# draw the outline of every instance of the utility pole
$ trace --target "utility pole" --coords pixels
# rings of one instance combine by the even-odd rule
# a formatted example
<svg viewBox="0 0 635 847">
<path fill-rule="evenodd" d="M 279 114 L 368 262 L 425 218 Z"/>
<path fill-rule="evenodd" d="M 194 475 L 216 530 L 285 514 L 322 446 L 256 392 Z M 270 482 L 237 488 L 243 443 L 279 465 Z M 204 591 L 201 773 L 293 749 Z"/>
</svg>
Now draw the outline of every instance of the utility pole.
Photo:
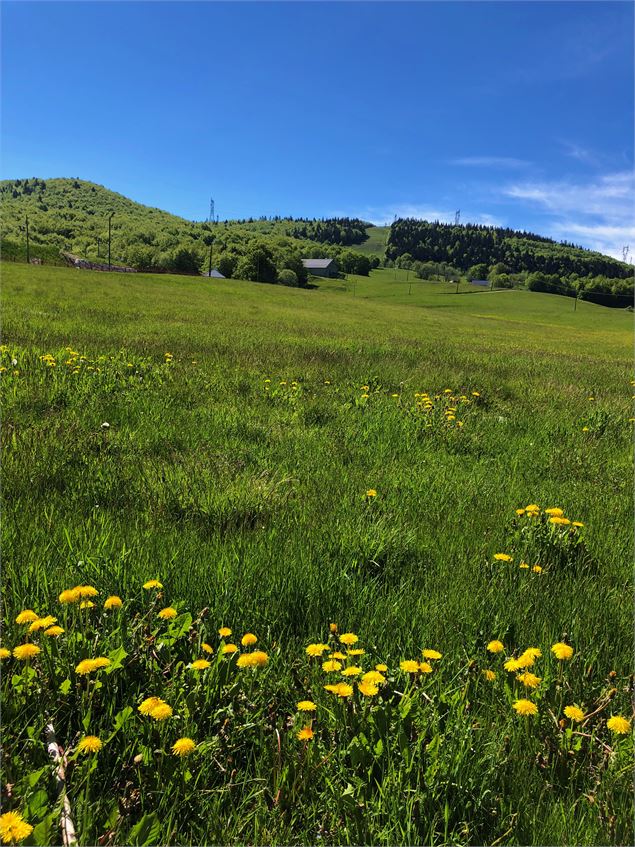
<svg viewBox="0 0 635 847">
<path fill-rule="evenodd" d="M 455 222 L 454 220 L 455 226 L 458 226 L 460 222 L 460 209 L 455 212 Z"/>
<path fill-rule="evenodd" d="M 108 270 L 111 270 L 111 225 L 112 217 L 115 215 L 113 211 L 108 218 Z"/>
<path fill-rule="evenodd" d="M 460 278 L 456 280 L 456 292 L 454 293 L 458 294 L 459 292 L 459 290 Z"/>
<path fill-rule="evenodd" d="M 30 264 L 30 256 L 29 233 L 29 229 L 28 216 L 25 216 L 26 230 L 26 256 L 27 264 Z"/>
<path fill-rule="evenodd" d="M 210 241 L 210 245 L 209 264 L 208 277 L 211 277 L 212 265 L 213 247 L 214 237 L 212 236 Z"/>
</svg>

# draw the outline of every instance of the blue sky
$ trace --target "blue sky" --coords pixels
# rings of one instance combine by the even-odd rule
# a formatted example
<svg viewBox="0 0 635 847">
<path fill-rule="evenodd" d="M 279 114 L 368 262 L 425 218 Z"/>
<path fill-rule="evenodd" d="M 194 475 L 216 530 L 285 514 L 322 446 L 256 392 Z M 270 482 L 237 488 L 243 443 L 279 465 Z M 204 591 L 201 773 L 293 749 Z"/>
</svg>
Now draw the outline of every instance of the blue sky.
<svg viewBox="0 0 635 847">
<path fill-rule="evenodd" d="M 635 252 L 633 153 L 633 3 L 619 2 L 310 2 L 254 3 L 2 2 L 2 178 L 75 176 L 100 183 L 136 200 L 194 219 L 205 219 L 211 194 L 221 218 L 284 214 L 315 216 L 350 214 L 380 223 L 401 215 L 447 220 L 460 208 L 461 220 L 510 225 L 569 240 L 619 257 L 625 243 Z"/>
</svg>

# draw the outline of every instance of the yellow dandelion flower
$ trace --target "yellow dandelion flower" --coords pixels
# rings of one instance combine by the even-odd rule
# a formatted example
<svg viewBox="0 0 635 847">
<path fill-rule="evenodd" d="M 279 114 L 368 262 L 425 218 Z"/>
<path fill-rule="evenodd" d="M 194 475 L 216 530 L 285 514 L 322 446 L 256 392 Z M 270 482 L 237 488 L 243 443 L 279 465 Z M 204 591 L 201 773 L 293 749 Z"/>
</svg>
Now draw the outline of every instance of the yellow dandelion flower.
<svg viewBox="0 0 635 847">
<path fill-rule="evenodd" d="M 44 635 L 50 637 L 57 637 L 64 633 L 64 629 L 59 626 L 52 626 L 44 631 Z"/>
<path fill-rule="evenodd" d="M 513 557 L 505 553 L 496 553 L 498 554 L 494 554 L 494 559 L 498 561 L 509 562 L 513 561 Z"/>
<path fill-rule="evenodd" d="M 361 648 L 358 648 L 354 649 L 348 649 L 346 654 L 350 657 L 358 656 L 363 655 L 365 654 L 365 650 Z"/>
<path fill-rule="evenodd" d="M 366 492 L 366 497 L 371 498 L 373 498 L 377 496 L 377 491 L 374 489 L 368 489 Z"/>
<path fill-rule="evenodd" d="M 74 603 L 80 601 L 80 596 L 79 592 L 75 589 L 66 589 L 60 593 L 58 599 L 60 603 L 65 605 Z"/>
<path fill-rule="evenodd" d="M 543 678 L 536 676 L 534 673 L 526 672 L 521 674 L 516 677 L 519 681 L 523 683 L 526 687 L 535 688 L 539 685 Z"/>
<path fill-rule="evenodd" d="M 211 666 L 210 662 L 204 659 L 199 659 L 194 661 L 190 664 L 191 669 L 198 671 L 207 669 Z"/>
<path fill-rule="evenodd" d="M 3 660 L 10 657 L 11 655 L 11 651 L 6 648 L 2 647 L 1 649 L 0 647 L 0 660 Z"/>
<path fill-rule="evenodd" d="M 196 748 L 196 744 L 190 737 L 181 737 L 172 746 L 171 750 L 175 756 L 185 757 L 191 754 Z"/>
<path fill-rule="evenodd" d="M 95 607 L 95 603 L 93 601 L 89 600 L 85 600 L 80 602 L 80 609 L 90 609 Z"/>
<path fill-rule="evenodd" d="M 341 698 L 350 697 L 353 693 L 353 688 L 351 685 L 344 683 L 339 683 L 337 686 L 337 692 L 336 690 L 337 695 Z"/>
<path fill-rule="evenodd" d="M 337 633 L 338 629 L 338 624 L 333 622 L 332 621 L 329 625 L 329 631 L 333 634 Z"/>
<path fill-rule="evenodd" d="M 618 734 L 627 734 L 631 728 L 631 724 L 629 720 L 622 716 L 612 716 L 607 721 L 607 728 L 611 731 Z"/>
<path fill-rule="evenodd" d="M 92 586 L 88 585 L 78 585 L 80 586 L 75 586 L 73 590 L 79 593 L 80 598 L 88 598 L 93 597 L 98 595 L 97 589 Z"/>
<path fill-rule="evenodd" d="M 177 610 L 172 607 L 166 607 L 159 612 L 157 616 L 161 619 L 167 620 L 174 619 L 177 615 Z"/>
<path fill-rule="evenodd" d="M 525 507 L 525 511 L 528 512 L 533 512 L 537 513 L 541 510 L 537 504 L 530 504 Z"/>
<path fill-rule="evenodd" d="M 49 615 L 41 618 L 38 618 L 31 623 L 29 627 L 28 632 L 32 632 L 47 628 L 51 626 L 57 622 L 57 618 Z"/>
<path fill-rule="evenodd" d="M 386 682 L 385 677 L 381 673 L 376 670 L 372 670 L 365 673 L 362 677 L 362 681 L 376 685 L 377 684 L 382 684 Z"/>
<path fill-rule="evenodd" d="M 328 660 L 322 663 L 322 669 L 328 673 L 337 671 L 341 670 L 342 666 L 341 662 L 334 660 Z"/>
<path fill-rule="evenodd" d="M 496 678 L 496 673 L 492 670 L 488 669 L 484 669 L 482 672 L 483 675 L 487 681 L 494 681 Z"/>
<path fill-rule="evenodd" d="M 164 702 L 161 698 L 155 696 L 151 696 L 143 700 L 143 701 L 138 707 L 138 711 L 142 714 L 146 715 L 151 713 L 153 709 Z"/>
<path fill-rule="evenodd" d="M 211 654 L 214 652 L 212 646 L 205 642 L 203 642 L 201 646 L 203 651 L 206 653 Z"/>
<path fill-rule="evenodd" d="M 515 510 L 517 515 L 519 516 L 523 516 L 524 515 L 526 510 L 524 508 L 520 508 Z"/>
<path fill-rule="evenodd" d="M 317 707 L 316 704 L 309 700 L 304 700 L 297 703 L 297 711 L 316 711 Z"/>
<path fill-rule="evenodd" d="M 224 626 L 218 629 L 218 631 L 221 638 L 225 638 L 231 636 L 233 631 L 229 628 Z"/>
<path fill-rule="evenodd" d="M 19 613 L 15 620 L 15 624 L 20 624 L 30 623 L 38 619 L 38 615 L 34 611 L 30 609 L 26 609 Z"/>
<path fill-rule="evenodd" d="M 149 714 L 155 720 L 160 722 L 172 716 L 173 712 L 172 708 L 166 703 L 161 702 L 152 709 Z"/>
<path fill-rule="evenodd" d="M 348 657 L 348 655 L 338 651 L 335 652 L 331 653 L 330 658 L 342 661 L 346 660 Z"/>
<path fill-rule="evenodd" d="M 504 647 L 503 643 L 499 640 L 493 640 L 488 643 L 486 648 L 488 652 L 495 654 L 503 651 Z"/>
<path fill-rule="evenodd" d="M 37 645 L 29 643 L 25 643 L 14 648 L 13 652 L 13 656 L 20 661 L 27 661 L 36 656 L 40 653 L 40 649 Z"/>
<path fill-rule="evenodd" d="M 521 562 L 519 566 L 520 569 L 528 569 L 530 568 L 529 564 L 525 562 Z"/>
<path fill-rule="evenodd" d="M 350 676 L 359 676 L 362 672 L 362 667 L 352 665 L 346 668 L 342 671 L 342 675 L 347 677 Z"/>
<path fill-rule="evenodd" d="M 384 673 L 388 671 L 388 667 L 386 664 L 380 663 L 375 665 L 375 670 L 380 671 L 378 672 Z"/>
<path fill-rule="evenodd" d="M 241 640 L 241 644 L 244 646 L 251 646 L 257 643 L 257 638 L 254 634 L 250 633 L 246 633 Z"/>
<path fill-rule="evenodd" d="M 558 642 L 551 647 L 551 651 L 555 657 L 559 660 L 567 660 L 571 659 L 574 653 L 573 649 L 570 645 L 560 642 Z"/>
<path fill-rule="evenodd" d="M 258 650 L 248 654 L 245 654 L 239 658 L 237 663 L 239 667 L 247 666 L 252 667 L 262 667 L 267 664 L 269 657 L 265 651 Z M 242 660 L 247 658 L 250 660 L 243 664 Z"/>
<path fill-rule="evenodd" d="M 507 660 L 504 664 L 504 668 L 510 672 L 514 672 L 522 668 L 522 666 L 517 659 L 512 658 Z"/>
<path fill-rule="evenodd" d="M 313 657 L 321 657 L 323 653 L 329 651 L 330 649 L 329 645 L 325 644 L 315 643 L 311 643 L 306 648 L 306 655 Z"/>
<path fill-rule="evenodd" d="M 564 515 L 564 511 L 560 508 L 548 508 L 544 510 L 545 514 L 546 514 L 550 516 L 561 517 Z"/>
<path fill-rule="evenodd" d="M 339 636 L 340 642 L 348 646 L 356 643 L 360 640 L 357 635 L 353 633 L 345 633 Z"/>
<path fill-rule="evenodd" d="M 575 706 L 568 706 L 564 708 L 564 713 L 566 717 L 573 721 L 578 722 L 582 721 L 584 718 L 584 713 L 579 707 Z"/>
<path fill-rule="evenodd" d="M 76 666 L 75 671 L 80 675 L 85 675 L 92 672 L 109 666 L 112 662 L 106 657 L 99 657 L 94 659 L 87 659 L 83 660 Z"/>
<path fill-rule="evenodd" d="M 371 682 L 362 680 L 358 684 L 358 688 L 361 693 L 365 696 L 369 697 L 374 696 L 378 693 L 379 689 L 377 685 Z"/>
<path fill-rule="evenodd" d="M 425 659 L 437 660 L 442 658 L 442 654 L 438 651 L 433 649 L 422 649 L 422 654 Z"/>
<path fill-rule="evenodd" d="M 77 753 L 97 753 L 103 747 L 102 741 L 96 736 L 91 735 L 89 736 L 84 736 L 79 742 L 77 746 Z"/>
<path fill-rule="evenodd" d="M 427 662 L 423 662 L 419 663 L 419 669 L 421 673 L 431 673 L 433 669 L 431 665 Z"/>
<path fill-rule="evenodd" d="M 314 737 L 314 733 L 311 727 L 303 727 L 297 734 L 298 740 L 302 741 L 306 741 L 310 740 Z"/>
<path fill-rule="evenodd" d="M 543 569 L 540 565 L 534 565 L 532 568 L 532 572 L 537 573 L 542 573 Z"/>
<path fill-rule="evenodd" d="M 531 653 L 525 652 L 518 657 L 516 661 L 519 669 L 525 669 L 533 666 L 535 662 L 535 656 Z"/>
<path fill-rule="evenodd" d="M 0 815 L 0 838 L 4 844 L 14 844 L 24 840 L 33 832 L 33 826 L 26 822 L 19 811 L 11 811 Z"/>
<path fill-rule="evenodd" d="M 151 579 L 143 584 L 143 588 L 146 590 L 155 589 L 162 589 L 163 585 L 160 581 L 155 579 Z"/>
<path fill-rule="evenodd" d="M 115 595 L 111 595 L 105 600 L 104 605 L 104 609 L 108 610 L 116 608 L 121 608 L 123 604 L 121 598 Z"/>
<path fill-rule="evenodd" d="M 519 714 L 524 716 L 528 716 L 537 714 L 538 709 L 535 703 L 526 699 L 518 699 L 513 703 L 513 707 L 515 711 Z"/>
<path fill-rule="evenodd" d="M 535 658 L 540 658 L 542 655 L 542 650 L 537 647 L 529 647 L 524 651 L 523 655 L 528 656 Z"/>
<path fill-rule="evenodd" d="M 332 693 L 336 693 L 338 689 L 338 684 L 328 684 L 323 686 L 325 690 L 326 690 Z"/>
<path fill-rule="evenodd" d="M 229 643 L 222 646 L 221 651 L 222 654 L 228 654 L 230 655 L 238 652 L 238 646 L 232 643 Z"/>
<path fill-rule="evenodd" d="M 412 660 L 404 660 L 400 662 L 400 667 L 404 672 L 411 673 L 418 673 L 420 669 L 420 665 L 419 662 Z"/>
</svg>

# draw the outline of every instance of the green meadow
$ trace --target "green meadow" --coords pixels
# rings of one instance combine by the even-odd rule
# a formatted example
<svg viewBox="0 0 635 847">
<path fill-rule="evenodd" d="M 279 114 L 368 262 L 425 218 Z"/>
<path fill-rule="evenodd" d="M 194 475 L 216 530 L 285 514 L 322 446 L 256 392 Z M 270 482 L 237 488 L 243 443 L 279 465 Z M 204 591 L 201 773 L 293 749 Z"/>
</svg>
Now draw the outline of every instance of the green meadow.
<svg viewBox="0 0 635 847">
<path fill-rule="evenodd" d="M 485 291 L 420 280 L 401 270 L 376 270 L 368 277 L 314 281 L 313 289 L 163 275 L 113 274 L 4 263 L 2 267 L 3 648 L 34 642 L 41 651 L 25 662 L 12 654 L 2 660 L 3 785 L 10 784 L 33 831 L 24 844 L 60 844 L 60 804 L 43 740 L 48 720 L 69 756 L 66 790 L 80 844 L 632 844 L 632 737 L 606 725 L 615 715 L 630 719 L 629 678 L 632 668 L 632 537 L 633 313 L 530 291 Z M 54 616 L 65 632 L 51 637 L 14 620 L 23 609 Z M 140 702 L 156 695 L 173 709 L 166 719 L 138 712 Z M 88 601 L 60 604 L 61 591 L 89 585 Z M 254 648 L 240 642 L 250 632 L 267 659 L 239 664 Z M 100 655 L 110 666 L 84 675 L 77 663 Z M 170 751 L 181 736 L 198 745 L 187 757 Z M 86 734 L 102 740 L 99 752 L 80 753 Z M 503 663 L 526 656 L 528 647 L 541 651 L 509 671 Z M 122 608 L 102 608 L 109 594 L 122 598 Z M 573 649 L 563 660 L 550 648 L 559 642 Z M 358 684 L 379 663 L 381 680 Z M 573 705 L 585 716 L 570 720 L 563 711 Z"/>
</svg>

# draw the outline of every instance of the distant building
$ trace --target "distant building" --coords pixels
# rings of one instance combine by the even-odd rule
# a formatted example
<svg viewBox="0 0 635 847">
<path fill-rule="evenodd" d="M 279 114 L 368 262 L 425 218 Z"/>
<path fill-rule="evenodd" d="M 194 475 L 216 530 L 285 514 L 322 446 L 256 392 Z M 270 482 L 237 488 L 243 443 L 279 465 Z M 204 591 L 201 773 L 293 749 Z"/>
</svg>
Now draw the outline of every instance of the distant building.
<svg viewBox="0 0 635 847">
<path fill-rule="evenodd" d="M 226 278 L 217 268 L 213 268 L 210 272 L 204 272 L 202 275 L 206 277 L 216 278 L 220 279 L 224 279 Z"/>
<path fill-rule="evenodd" d="M 328 258 L 320 259 L 306 258 L 308 259 L 302 259 L 302 263 L 309 273 L 316 276 L 331 277 L 336 277 L 338 274 L 338 267 L 337 262 L 333 259 Z"/>
<path fill-rule="evenodd" d="M 470 282 L 472 285 L 476 285 L 486 287 L 490 286 L 490 281 L 488 280 L 471 279 Z"/>
</svg>

